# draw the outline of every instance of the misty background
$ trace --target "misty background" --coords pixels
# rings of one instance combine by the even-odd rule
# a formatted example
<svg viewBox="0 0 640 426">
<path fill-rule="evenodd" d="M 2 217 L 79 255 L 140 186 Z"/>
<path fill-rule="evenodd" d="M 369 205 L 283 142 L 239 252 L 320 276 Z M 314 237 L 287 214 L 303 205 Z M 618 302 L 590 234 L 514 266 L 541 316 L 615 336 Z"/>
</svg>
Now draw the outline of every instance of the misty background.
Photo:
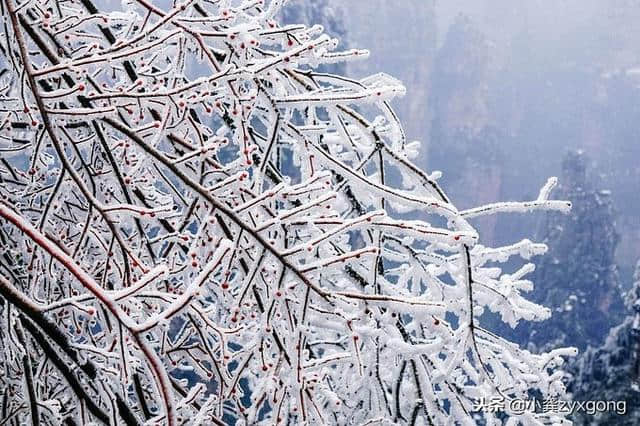
<svg viewBox="0 0 640 426">
<path fill-rule="evenodd" d="M 466 207 L 492 201 L 527 198 L 535 194 L 548 176 L 562 176 L 562 159 L 569 150 L 581 148 L 588 159 L 590 171 L 599 188 L 611 190 L 620 239 L 615 257 L 625 282 L 630 282 L 634 266 L 640 255 L 640 217 L 637 210 L 640 205 L 640 145 L 638 139 L 640 128 L 640 0 L 565 0 L 554 2 L 530 0 L 441 0 L 351 0 L 333 5 L 344 17 L 347 47 L 366 47 L 371 53 L 370 59 L 348 65 L 347 74 L 359 77 L 378 71 L 389 73 L 403 81 L 407 88 L 407 96 L 393 102 L 409 138 L 422 141 L 421 165 L 443 171 L 442 184 L 450 191 L 456 205 Z M 483 238 L 495 242 L 507 242 L 519 224 L 482 226 Z M 467 170 L 458 153 L 478 156 L 479 169 L 490 166 L 490 170 Z M 504 216 L 498 219 L 509 221 L 523 219 Z M 456 180 L 475 180 L 456 186 Z"/>
<path fill-rule="evenodd" d="M 495 216 L 474 221 L 484 245 L 506 245 L 527 237 L 549 244 L 549 253 L 532 261 L 538 266 L 530 278 L 536 285 L 529 298 L 552 309 L 552 318 L 541 323 L 520 324 L 513 330 L 488 314 L 483 319 L 501 334 L 534 352 L 560 346 L 577 346 L 581 354 L 566 366 L 573 376 L 566 384 L 576 400 L 627 400 L 629 414 L 621 417 L 611 413 L 573 416 L 577 424 L 637 424 L 640 420 L 640 266 L 640 193 L 640 0 L 347 0 L 290 1 L 283 15 L 284 21 L 324 25 L 327 33 L 340 39 L 342 48 L 369 48 L 369 59 L 338 66 L 334 71 L 358 78 L 382 71 L 402 80 L 407 89 L 406 97 L 392 101 L 409 139 L 422 141 L 418 164 L 427 171 L 442 170 L 440 182 L 458 209 L 499 201 L 534 199 L 549 176 L 558 176 L 560 184 L 553 197 L 573 201 L 571 216 L 554 213 Z"/>
</svg>

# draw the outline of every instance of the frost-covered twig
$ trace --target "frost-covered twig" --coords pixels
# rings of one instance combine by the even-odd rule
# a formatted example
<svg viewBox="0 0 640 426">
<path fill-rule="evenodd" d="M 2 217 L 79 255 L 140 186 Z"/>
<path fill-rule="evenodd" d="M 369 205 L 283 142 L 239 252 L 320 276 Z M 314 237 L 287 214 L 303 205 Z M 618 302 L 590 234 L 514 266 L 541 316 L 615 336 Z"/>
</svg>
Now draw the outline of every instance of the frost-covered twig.
<svg viewBox="0 0 640 426">
<path fill-rule="evenodd" d="M 388 101 L 406 92 L 401 83 L 382 73 L 358 80 L 316 71 L 317 65 L 366 58 L 366 50 L 337 51 L 338 42 L 318 26 L 280 25 L 274 18 L 285 2 L 278 0 L 187 1 L 164 7 L 145 0 L 134 0 L 112 9 L 86 0 L 0 1 L 6 31 L 0 42 L 8 72 L 0 73 L 0 154 L 0 296 L 3 300 L 0 333 L 0 395 L 5 403 L 4 416 L 19 423 L 218 424 L 358 424 L 475 421 L 472 405 L 479 397 L 525 398 L 530 390 L 557 397 L 564 392 L 557 367 L 572 350 L 532 355 L 481 326 L 482 314 L 488 308 L 509 324 L 546 318 L 550 312 L 523 297 L 533 284 L 525 278 L 534 268 L 529 264 L 505 274 L 499 265 L 518 256 L 526 260 L 545 251 L 545 246 L 526 240 L 503 247 L 487 248 L 468 220 L 479 215 L 538 209 L 568 211 L 568 203 L 549 199 L 555 180 L 548 181 L 535 201 L 499 203 L 459 212 L 435 179 L 411 161 L 418 145 L 409 143 Z M 552 413 L 505 413 L 531 425 L 559 420 Z M 498 420 L 495 412 L 475 413 L 489 424 Z M 37 348 L 25 358 L 25 347 Z"/>
</svg>

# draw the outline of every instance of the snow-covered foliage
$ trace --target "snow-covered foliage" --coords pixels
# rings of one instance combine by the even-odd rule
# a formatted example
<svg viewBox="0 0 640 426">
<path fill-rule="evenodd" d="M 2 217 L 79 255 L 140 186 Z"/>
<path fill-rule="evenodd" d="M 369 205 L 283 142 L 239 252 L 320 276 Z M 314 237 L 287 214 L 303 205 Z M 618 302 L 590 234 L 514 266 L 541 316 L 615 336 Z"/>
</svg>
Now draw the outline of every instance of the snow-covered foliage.
<svg viewBox="0 0 640 426">
<path fill-rule="evenodd" d="M 460 212 L 437 184 L 438 172 L 424 173 L 411 162 L 420 145 L 407 141 L 388 101 L 405 93 L 399 81 L 381 73 L 358 81 L 314 71 L 318 65 L 365 58 L 366 50 L 336 51 L 337 43 L 318 26 L 281 25 L 273 19 L 285 1 L 271 0 L 158 2 L 129 0 L 114 8 L 84 0 L 56 1 L 2 0 L 4 69 L 0 72 L 0 293 L 2 297 L 0 377 L 1 417 L 18 423 L 217 424 L 309 424 L 474 423 L 482 417 L 494 425 L 504 414 L 472 411 L 477 398 L 526 398 L 529 391 L 556 398 L 565 394 L 559 365 L 572 348 L 533 355 L 484 328 L 478 318 L 489 309 L 509 324 L 547 318 L 550 312 L 523 297 L 533 284 L 525 278 L 534 268 L 530 262 L 513 269 L 516 260 L 543 254 L 546 246 L 526 240 L 495 248 L 482 246 L 469 220 L 482 215 L 540 209 L 569 210 L 569 202 L 548 199 L 556 180 L 549 180 L 535 201 L 492 204 Z M 505 413 L 527 425 L 562 421 L 552 413 L 513 413 Z"/>
<path fill-rule="evenodd" d="M 595 347 L 590 347 L 570 364 L 568 369 L 572 376 L 568 386 L 575 400 L 593 400 L 626 401 L 626 413 L 623 415 L 613 412 L 596 413 L 596 417 L 587 413 L 576 413 L 575 421 L 579 424 L 601 424 L 634 425 L 640 423 L 640 261 L 636 266 L 632 288 L 627 293 L 625 302 L 627 315 L 619 325 L 612 327 L 603 344 Z"/>
<path fill-rule="evenodd" d="M 546 348 L 560 346 L 576 346 L 581 352 L 589 346 L 602 346 L 611 327 L 618 325 L 624 315 L 624 305 L 621 297 L 622 291 L 615 256 L 619 238 L 617 231 L 611 191 L 600 189 L 596 171 L 584 151 L 568 151 L 562 162 L 562 183 L 558 189 L 559 196 L 572 202 L 572 215 L 550 214 L 540 237 L 550 248 L 549 253 L 540 261 L 532 278 L 537 284 L 530 296 L 533 301 L 552 309 L 551 320 L 539 323 L 524 323 L 518 327 L 517 341 L 530 347 Z"/>
</svg>

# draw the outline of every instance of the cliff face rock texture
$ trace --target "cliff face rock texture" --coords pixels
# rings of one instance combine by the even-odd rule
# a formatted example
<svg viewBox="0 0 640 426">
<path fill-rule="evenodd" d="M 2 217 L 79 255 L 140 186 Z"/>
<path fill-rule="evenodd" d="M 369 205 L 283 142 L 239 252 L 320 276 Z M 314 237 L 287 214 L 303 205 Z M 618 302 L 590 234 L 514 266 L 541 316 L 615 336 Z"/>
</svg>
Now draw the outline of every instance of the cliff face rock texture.
<svg viewBox="0 0 640 426">
<path fill-rule="evenodd" d="M 631 212 L 640 209 L 640 198 L 636 194 L 640 172 L 633 159 L 640 155 L 640 145 L 632 143 L 640 134 L 635 124 L 640 120 L 640 103 L 637 89 L 640 79 L 640 32 L 637 28 L 640 2 L 628 0 L 571 0 L 555 2 L 495 0 L 463 1 L 407 0 L 399 3 L 382 0 L 321 0 L 314 2 L 291 0 L 287 7 L 302 17 L 312 15 L 329 29 L 330 34 L 341 35 L 344 47 L 366 47 L 372 53 L 367 61 L 349 63 L 345 73 L 356 78 L 366 76 L 366 66 L 390 74 L 403 81 L 409 95 L 393 101 L 409 140 L 421 140 L 419 164 L 429 169 L 436 167 L 443 171 L 443 182 L 451 191 L 452 198 L 462 206 L 518 197 L 524 191 L 533 196 L 547 175 L 560 175 L 562 157 L 568 150 L 581 149 L 592 159 L 605 187 L 616 188 L 611 200 L 619 212 L 618 223 L 624 229 L 616 255 L 624 276 L 628 278 L 635 261 L 640 255 L 640 221 Z M 520 218 L 505 217 L 499 230 L 490 219 L 477 224 L 484 237 L 497 242 L 506 242 L 515 239 Z M 465 175 L 471 167 L 479 170 L 475 176 Z M 462 154 L 470 156 L 461 163 L 454 160 Z"/>
<path fill-rule="evenodd" d="M 348 73 L 353 76 L 361 77 L 366 75 L 367 69 L 376 69 L 394 76 L 402 81 L 411 95 L 394 102 L 394 106 L 404 125 L 407 136 L 411 140 L 418 139 L 426 143 L 430 130 L 431 119 L 428 114 L 428 107 L 431 84 L 431 73 L 436 47 L 436 29 L 435 0 L 403 0 L 401 8 L 398 3 L 385 0 L 351 0 L 347 2 L 332 1 L 336 4 L 340 3 L 343 13 L 349 47 L 366 47 L 372 53 L 366 62 L 354 62 L 348 65 Z"/>
</svg>

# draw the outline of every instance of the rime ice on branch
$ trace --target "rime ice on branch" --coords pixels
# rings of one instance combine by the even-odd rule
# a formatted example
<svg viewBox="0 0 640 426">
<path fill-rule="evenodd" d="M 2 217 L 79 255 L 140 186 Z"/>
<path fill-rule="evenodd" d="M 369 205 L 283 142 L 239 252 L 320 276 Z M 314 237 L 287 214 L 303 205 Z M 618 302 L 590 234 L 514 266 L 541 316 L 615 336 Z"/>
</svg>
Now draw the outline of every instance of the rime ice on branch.
<svg viewBox="0 0 640 426">
<path fill-rule="evenodd" d="M 407 141 L 388 101 L 406 91 L 399 82 L 383 73 L 359 80 L 314 71 L 318 65 L 365 58 L 366 50 L 336 51 L 338 43 L 317 26 L 280 25 L 274 18 L 285 1 L 188 1 L 161 8 L 146 0 L 130 0 L 117 11 L 88 1 L 1 1 L 3 69 L 0 73 L 0 293 L 2 297 L 0 387 L 2 421 L 81 424 L 100 422 L 166 424 L 323 424 L 444 423 L 450 416 L 470 425 L 478 415 L 493 420 L 497 413 L 472 413 L 472 404 L 480 397 L 525 398 L 532 389 L 547 397 L 564 395 L 559 365 L 572 348 L 534 355 L 485 329 L 479 319 L 488 308 L 509 324 L 546 318 L 549 312 L 522 297 L 533 286 L 526 278 L 532 263 L 505 274 L 500 265 L 516 256 L 528 260 L 546 249 L 527 240 L 496 248 L 482 246 L 469 220 L 477 215 L 544 209 L 568 210 L 568 203 L 549 199 L 552 179 L 531 202 L 494 204 L 460 212 L 437 184 L 438 173 L 428 174 L 410 162 L 418 146 Z M 525 424 L 546 424 L 560 419 L 551 414 L 508 413 Z M 402 212 L 414 214 L 415 220 L 399 219 Z"/>
</svg>

